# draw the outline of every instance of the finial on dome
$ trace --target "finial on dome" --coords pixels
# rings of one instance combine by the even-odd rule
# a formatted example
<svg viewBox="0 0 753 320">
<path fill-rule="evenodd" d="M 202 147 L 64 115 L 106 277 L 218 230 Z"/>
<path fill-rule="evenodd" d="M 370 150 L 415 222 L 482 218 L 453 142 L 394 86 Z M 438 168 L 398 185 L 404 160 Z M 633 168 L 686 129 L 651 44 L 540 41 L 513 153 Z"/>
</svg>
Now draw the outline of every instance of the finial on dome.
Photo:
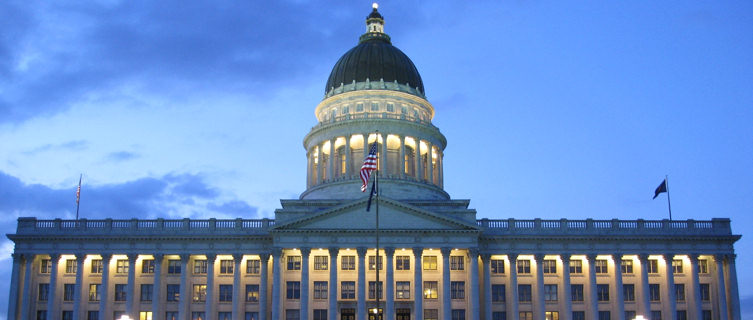
<svg viewBox="0 0 753 320">
<path fill-rule="evenodd" d="M 374 2 L 372 5 L 372 8 L 376 10 L 377 8 L 378 10 L 378 5 L 379 7 L 378 3 Z"/>
</svg>

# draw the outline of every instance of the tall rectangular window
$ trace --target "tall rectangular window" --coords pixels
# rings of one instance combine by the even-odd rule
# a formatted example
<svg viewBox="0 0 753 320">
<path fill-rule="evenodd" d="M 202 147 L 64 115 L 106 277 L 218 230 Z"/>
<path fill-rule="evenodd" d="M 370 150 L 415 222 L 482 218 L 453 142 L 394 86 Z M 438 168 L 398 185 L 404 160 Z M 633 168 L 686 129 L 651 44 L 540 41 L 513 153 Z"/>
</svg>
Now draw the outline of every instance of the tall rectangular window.
<svg viewBox="0 0 753 320">
<path fill-rule="evenodd" d="M 595 273 L 598 274 L 604 274 L 608 273 L 608 261 L 604 259 L 599 259 L 595 260 Z"/>
<path fill-rule="evenodd" d="M 314 270 L 328 270 L 328 256 L 314 256 Z"/>
<path fill-rule="evenodd" d="M 533 313 L 528 311 L 523 311 L 519 312 L 519 320 L 533 320 Z"/>
<path fill-rule="evenodd" d="M 151 320 L 152 318 L 152 311 L 140 311 L 139 314 L 139 320 Z"/>
<path fill-rule="evenodd" d="M 315 281 L 314 284 L 314 299 L 327 299 L 328 295 L 328 282 L 326 281 Z"/>
<path fill-rule="evenodd" d="M 89 301 L 96 302 L 96 301 L 100 301 L 100 292 L 99 287 L 100 289 L 100 284 L 90 284 L 89 287 Z"/>
<path fill-rule="evenodd" d="M 574 284 L 572 285 L 571 286 L 571 301 L 577 301 L 581 302 L 584 301 L 584 296 L 583 291 L 584 293 L 584 288 L 582 284 Z"/>
<path fill-rule="evenodd" d="M 531 285 L 525 284 L 521 285 L 518 285 L 518 298 L 519 302 L 530 303 L 532 300 L 532 289 Z"/>
<path fill-rule="evenodd" d="M 544 300 L 548 302 L 558 301 L 557 293 L 558 295 L 558 286 L 555 284 L 548 284 L 544 285 Z"/>
<path fill-rule="evenodd" d="M 47 283 L 42 283 L 38 284 L 38 301 L 46 301 L 48 300 L 49 290 L 49 284 Z"/>
<path fill-rule="evenodd" d="M 66 259 L 66 264 L 65 273 L 70 274 L 74 274 L 77 272 L 77 268 L 78 264 L 77 265 L 77 260 L 72 259 L 68 259 L 67 261 Z"/>
<path fill-rule="evenodd" d="M 396 270 L 410 270 L 410 257 L 408 256 L 396 256 L 395 258 L 396 266 Z"/>
<path fill-rule="evenodd" d="M 51 259 L 42 259 L 40 265 L 40 273 L 44 274 L 48 274 L 51 273 L 52 268 L 52 264 Z"/>
<path fill-rule="evenodd" d="M 675 293 L 676 301 L 685 301 L 685 285 L 683 284 L 675 284 Z"/>
<path fill-rule="evenodd" d="M 376 270 L 376 260 L 377 262 L 376 256 L 369 256 L 368 259 L 369 270 Z M 379 260 L 378 258 L 379 263 L 378 268 L 379 266 L 379 270 L 384 270 L 383 265 L 383 256 L 379 256 Z"/>
<path fill-rule="evenodd" d="M 102 259 L 93 259 L 92 261 L 91 259 L 90 273 L 95 274 L 101 274 L 103 271 L 103 263 Z"/>
<path fill-rule="evenodd" d="M 386 108 L 387 106 L 387 111 L 390 112 L 394 112 L 394 104 L 390 103 L 387 103 Z"/>
<path fill-rule="evenodd" d="M 141 284 L 140 287 L 140 301 L 145 302 L 152 301 L 153 297 L 153 285 L 151 284 Z"/>
<path fill-rule="evenodd" d="M 650 319 L 655 320 L 662 320 L 662 316 L 661 311 L 651 311 L 651 315 Z"/>
<path fill-rule="evenodd" d="M 462 256 L 450 256 L 450 269 L 453 270 L 464 270 L 464 257 Z"/>
<path fill-rule="evenodd" d="M 556 274 L 557 272 L 557 267 L 556 260 L 543 260 L 542 265 L 544 274 Z"/>
<path fill-rule="evenodd" d="M 423 269 L 426 270 L 437 270 L 437 256 L 424 256 L 423 259 Z"/>
<path fill-rule="evenodd" d="M 607 284 L 597 284 L 597 300 L 601 302 L 604 302 L 609 301 L 609 285 Z"/>
<path fill-rule="evenodd" d="M 205 316 L 205 312 L 191 312 L 191 320 L 206 320 Z"/>
<path fill-rule="evenodd" d="M 437 299 L 438 297 L 438 282 L 436 281 L 424 281 L 423 285 L 424 293 L 424 299 Z"/>
<path fill-rule="evenodd" d="M 234 260 L 230 259 L 222 259 L 224 260 L 220 260 L 220 274 L 233 274 L 234 272 Z"/>
<path fill-rule="evenodd" d="M 341 270 L 355 270 L 355 256 L 341 256 Z"/>
<path fill-rule="evenodd" d="M 710 301 L 710 285 L 708 284 L 700 284 L 700 288 L 701 298 L 702 301 Z"/>
<path fill-rule="evenodd" d="M 259 300 L 259 288 L 260 288 L 258 284 L 249 284 L 251 285 L 246 285 L 246 301 L 249 302 L 258 302 Z"/>
<path fill-rule="evenodd" d="M 371 103 L 371 111 L 378 111 L 379 109 L 379 104 L 377 103 Z"/>
<path fill-rule="evenodd" d="M 687 320 L 687 314 L 686 310 L 677 310 L 676 313 L 676 319 L 679 320 Z"/>
<path fill-rule="evenodd" d="M 424 309 L 424 315 L 423 319 L 426 320 L 438 320 L 438 310 L 436 309 Z"/>
<path fill-rule="evenodd" d="M 698 270 L 699 274 L 707 274 L 709 273 L 708 266 L 708 260 L 706 259 L 698 259 Z"/>
<path fill-rule="evenodd" d="M 368 286 L 368 291 L 369 293 L 368 298 L 371 299 L 376 299 L 377 289 L 376 282 L 374 281 L 369 281 Z M 384 282 L 380 281 L 378 287 L 378 289 L 379 299 L 383 299 L 383 283 Z"/>
<path fill-rule="evenodd" d="M 710 310 L 702 310 L 702 320 L 711 320 L 713 319 L 712 315 L 712 311 Z"/>
<path fill-rule="evenodd" d="M 624 284 L 623 287 L 623 297 L 625 302 L 631 302 L 635 301 L 635 288 L 634 284 Z"/>
<path fill-rule="evenodd" d="M 233 299 L 233 285 L 219 285 L 219 301 L 222 302 L 231 302 Z"/>
<path fill-rule="evenodd" d="M 286 286 L 286 298 L 289 299 L 293 299 L 297 300 L 300 299 L 300 282 L 298 281 L 287 281 Z"/>
<path fill-rule="evenodd" d="M 232 312 L 218 312 L 218 320 L 232 320 Z"/>
<path fill-rule="evenodd" d="M 363 103 L 357 103 L 356 106 L 356 112 L 363 112 Z"/>
<path fill-rule="evenodd" d="M 285 312 L 285 320 L 300 320 L 300 310 L 298 309 L 286 309 Z"/>
<path fill-rule="evenodd" d="M 175 312 L 170 311 L 166 312 L 166 316 L 165 319 L 168 320 L 178 320 L 178 312 Z"/>
<path fill-rule="evenodd" d="M 451 299 L 465 299 L 465 282 L 463 281 L 451 281 Z"/>
<path fill-rule="evenodd" d="M 572 314 L 572 319 L 575 320 L 585 320 L 585 312 L 583 311 L 573 311 Z"/>
<path fill-rule="evenodd" d="M 466 320 L 465 309 L 452 309 L 452 315 L 451 319 L 454 320 Z"/>
<path fill-rule="evenodd" d="M 180 274 L 181 272 L 181 260 L 168 260 L 168 274 Z"/>
<path fill-rule="evenodd" d="M 260 269 L 261 261 L 258 259 L 248 259 L 250 260 L 246 260 L 246 273 L 249 274 L 260 274 Z"/>
<path fill-rule="evenodd" d="M 611 315 L 610 311 L 598 311 L 598 320 L 611 320 Z"/>
<path fill-rule="evenodd" d="M 491 273 L 494 274 L 504 274 L 505 272 L 505 260 L 499 259 L 492 259 L 490 263 L 491 265 Z"/>
<path fill-rule="evenodd" d="M 301 270 L 301 256 L 288 256 L 287 259 L 287 270 Z"/>
<path fill-rule="evenodd" d="M 245 315 L 244 320 L 259 320 L 259 316 L 258 312 L 246 312 Z"/>
<path fill-rule="evenodd" d="M 520 274 L 529 274 L 531 273 L 531 269 L 530 260 L 517 260 L 517 273 Z"/>
<path fill-rule="evenodd" d="M 545 314 L 545 319 L 548 320 L 559 320 L 559 313 L 556 311 L 546 311 Z"/>
<path fill-rule="evenodd" d="M 47 320 L 47 310 L 37 310 L 37 320 Z"/>
<path fill-rule="evenodd" d="M 192 296 L 193 302 L 205 302 L 206 300 L 206 284 L 194 284 L 193 287 Z"/>
<path fill-rule="evenodd" d="M 649 275 L 650 274 L 659 274 L 658 261 L 657 259 L 650 259 L 649 258 L 647 267 Z"/>
<path fill-rule="evenodd" d="M 649 295 L 650 301 L 660 301 L 660 294 L 661 296 L 660 289 L 660 285 L 658 284 L 649 284 Z"/>
<path fill-rule="evenodd" d="M 582 260 L 570 260 L 569 265 L 570 273 L 573 274 L 581 274 L 583 273 L 582 268 Z"/>
<path fill-rule="evenodd" d="M 633 272 L 633 260 L 629 259 L 625 259 L 621 260 L 621 272 L 624 274 L 632 274 Z"/>
<path fill-rule="evenodd" d="M 679 259 L 673 259 L 672 261 L 672 265 L 673 273 L 678 274 L 684 273 L 683 272 L 683 260 Z"/>
<path fill-rule="evenodd" d="M 126 284 L 115 284 L 114 289 L 115 292 L 114 297 L 114 301 L 126 301 L 127 297 Z"/>
<path fill-rule="evenodd" d="M 313 312 L 313 320 L 327 320 L 327 310 L 325 309 L 314 309 Z"/>
<path fill-rule="evenodd" d="M 208 263 L 207 260 L 201 259 L 203 260 L 194 260 L 193 263 L 194 268 L 193 269 L 193 274 L 198 275 L 207 274 L 208 267 Z"/>
<path fill-rule="evenodd" d="M 506 312 L 494 311 L 496 312 L 492 312 L 492 320 L 506 320 Z"/>
<path fill-rule="evenodd" d="M 155 260 L 153 259 L 144 259 L 146 260 L 142 260 L 142 266 L 141 270 L 142 274 L 152 274 L 154 273 L 155 265 Z"/>
<path fill-rule="evenodd" d="M 99 316 L 98 311 L 88 311 L 87 314 L 87 320 L 99 320 Z"/>
<path fill-rule="evenodd" d="M 116 261 L 116 273 L 119 274 L 126 274 L 128 273 L 129 265 L 129 260 L 125 259 L 119 259 L 117 260 Z"/>
<path fill-rule="evenodd" d="M 166 286 L 166 301 L 171 302 L 175 301 L 179 301 L 179 297 L 180 287 L 178 284 L 169 284 L 167 285 Z"/>
<path fill-rule="evenodd" d="M 506 294 L 505 285 L 503 284 L 493 284 L 491 285 L 492 295 L 492 302 L 504 302 L 506 299 Z"/>
<path fill-rule="evenodd" d="M 396 299 L 410 299 L 410 282 L 408 281 L 397 281 L 395 286 L 396 292 Z"/>
<path fill-rule="evenodd" d="M 74 291 L 75 285 L 73 284 L 64 284 L 64 288 L 63 301 L 73 301 L 74 299 Z"/>
<path fill-rule="evenodd" d="M 628 320 L 635 319 L 636 317 L 636 311 L 625 311 L 625 319 Z"/>
<path fill-rule="evenodd" d="M 341 299 L 355 299 L 355 282 L 353 281 L 342 281 L 341 284 Z"/>
</svg>

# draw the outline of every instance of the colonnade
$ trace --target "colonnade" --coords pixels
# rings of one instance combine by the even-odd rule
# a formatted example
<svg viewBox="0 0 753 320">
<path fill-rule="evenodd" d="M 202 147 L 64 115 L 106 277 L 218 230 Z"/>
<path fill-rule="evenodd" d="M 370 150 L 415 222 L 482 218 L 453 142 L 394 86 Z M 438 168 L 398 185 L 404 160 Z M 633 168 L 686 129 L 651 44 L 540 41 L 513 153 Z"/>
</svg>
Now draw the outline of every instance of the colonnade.
<svg viewBox="0 0 753 320">
<path fill-rule="evenodd" d="M 370 144 L 377 140 L 379 144 L 379 168 L 381 172 L 394 178 L 415 180 L 432 184 L 443 187 L 443 176 L 442 163 L 443 155 L 441 146 L 433 145 L 431 141 L 420 139 L 412 136 L 380 133 L 363 133 L 346 136 L 334 137 L 309 148 L 308 153 L 308 188 L 329 181 L 333 181 L 345 178 L 356 178 L 363 160 L 368 154 Z M 397 141 L 397 147 L 390 149 L 391 141 Z M 355 154 L 353 150 L 361 150 L 363 154 Z"/>
<path fill-rule="evenodd" d="M 440 307 L 440 319 L 449 319 L 454 310 L 461 307 L 468 320 L 495 319 L 495 313 L 505 312 L 507 319 L 516 319 L 530 313 L 531 319 L 545 319 L 548 313 L 556 312 L 559 319 L 579 318 L 579 312 L 587 319 L 599 319 L 599 312 L 611 311 L 611 319 L 626 320 L 626 311 L 649 318 L 658 311 L 663 319 L 674 319 L 678 312 L 674 270 L 684 265 L 673 266 L 673 261 L 686 261 L 690 269 L 679 278 L 686 289 L 680 293 L 685 296 L 683 305 L 688 319 L 703 319 L 704 312 L 711 312 L 714 319 L 739 319 L 740 311 L 734 255 L 704 255 L 703 271 L 699 269 L 699 255 L 651 254 L 548 254 L 488 253 L 474 248 L 458 250 L 446 247 L 435 249 L 418 247 L 402 250 L 396 255 L 396 248 L 386 247 L 378 255 L 385 257 L 384 274 L 384 317 L 394 319 L 396 301 L 412 303 L 412 319 L 423 319 L 425 309 Z M 311 280 L 310 259 L 312 248 L 276 249 L 258 255 L 260 261 L 258 319 L 284 319 L 288 310 L 297 309 L 301 320 L 307 320 L 313 316 L 313 308 L 327 309 L 328 320 L 340 319 L 338 308 L 344 303 L 355 303 L 358 320 L 367 319 L 366 309 L 374 307 L 372 298 L 367 299 L 367 271 L 366 258 L 375 254 L 374 250 L 363 247 L 348 249 L 334 247 L 315 251 L 317 256 L 326 257 L 329 264 L 325 273 L 318 272 Z M 71 312 L 74 320 L 86 319 L 87 305 L 83 303 L 86 254 L 78 253 L 71 258 L 61 259 L 62 254 L 54 253 L 47 255 L 13 254 L 13 262 L 8 319 L 33 319 L 42 306 L 59 315 L 62 311 L 62 293 L 55 291 L 60 280 L 59 265 L 67 260 L 76 260 L 74 296 Z M 154 253 L 153 296 L 151 304 L 152 319 L 163 320 L 166 313 L 163 297 L 166 286 L 163 267 L 166 260 L 163 253 Z M 108 320 L 113 316 L 113 286 L 110 271 L 113 254 L 100 254 L 103 264 L 98 312 L 99 319 Z M 190 311 L 196 311 L 195 303 L 191 303 L 188 281 L 190 254 L 181 254 L 178 319 L 190 319 Z M 242 289 L 241 263 L 245 258 L 243 254 L 232 254 L 233 270 L 232 319 L 243 319 L 246 309 Z M 217 317 L 215 270 L 218 253 L 207 253 L 206 294 L 203 310 L 209 319 Z M 400 269 L 402 279 L 411 274 L 412 299 L 395 299 L 395 257 L 411 252 L 411 270 Z M 136 319 L 140 310 L 135 310 L 136 262 L 140 256 L 131 252 L 125 256 L 128 260 L 125 313 Z M 300 256 L 300 279 L 300 297 L 293 303 L 283 294 L 290 269 L 286 262 L 287 256 Z M 441 257 L 442 268 L 438 270 L 439 260 L 431 272 L 430 279 L 437 280 L 441 293 L 437 301 L 424 299 L 424 262 L 427 257 Z M 41 259 L 50 262 L 48 299 L 44 305 L 34 299 L 31 286 L 41 283 L 38 274 Z M 631 294 L 631 310 L 626 310 L 621 264 L 623 260 L 638 262 L 637 275 L 630 272 L 635 292 Z M 316 301 L 316 307 L 312 305 L 310 285 L 315 280 L 327 280 L 328 302 Z M 353 273 L 357 273 L 355 299 L 343 299 L 338 293 L 342 280 L 353 278 Z M 450 257 L 461 255 L 468 266 L 460 278 L 450 267 Z M 352 256 L 357 255 L 355 269 L 342 270 L 337 257 Z M 507 285 L 504 299 L 492 301 L 492 285 Z M 461 299 L 454 299 L 450 284 L 463 280 L 464 294 Z M 557 285 L 555 305 L 545 297 L 545 285 Z M 555 281 L 544 267 L 545 261 L 556 261 Z M 570 290 L 575 280 L 584 291 L 573 301 Z M 268 264 L 272 257 L 272 295 L 268 297 Z M 708 274 L 704 283 L 711 292 L 702 292 L 700 273 Z M 571 261 L 579 261 L 574 270 L 578 277 L 571 275 Z M 661 298 L 650 287 L 658 284 L 661 289 Z M 608 293 L 598 286 L 609 285 Z M 604 259 L 609 262 L 609 272 L 605 268 Z M 609 274 L 607 284 L 601 274 Z M 268 299 L 271 299 L 271 310 L 267 310 Z M 60 317 L 48 314 L 47 320 Z M 518 261 L 530 261 L 518 267 Z M 615 297 L 605 302 L 603 296 Z M 526 292 L 519 292 L 522 284 Z M 661 260 L 664 266 L 657 269 Z M 521 294 L 531 295 L 522 299 Z"/>
</svg>

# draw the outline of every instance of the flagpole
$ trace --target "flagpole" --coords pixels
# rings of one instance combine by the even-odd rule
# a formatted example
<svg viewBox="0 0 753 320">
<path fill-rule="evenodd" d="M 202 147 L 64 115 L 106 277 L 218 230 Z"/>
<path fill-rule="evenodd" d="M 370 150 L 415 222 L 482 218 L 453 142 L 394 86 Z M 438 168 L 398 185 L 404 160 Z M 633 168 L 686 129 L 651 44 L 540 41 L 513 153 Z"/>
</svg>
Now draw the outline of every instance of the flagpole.
<svg viewBox="0 0 753 320">
<path fill-rule="evenodd" d="M 671 206 L 670 197 L 669 186 L 668 179 L 668 175 L 665 175 L 665 185 L 667 192 L 668 205 L 669 215 L 669 219 L 671 222 L 672 218 Z"/>
<path fill-rule="evenodd" d="M 381 320 L 379 311 L 380 307 L 380 292 L 381 294 L 379 276 L 380 272 L 379 236 L 379 190 L 379 183 L 378 185 L 380 151 L 378 147 L 379 132 L 376 130 L 375 143 L 377 146 L 377 168 L 375 171 L 375 199 L 376 235 L 376 280 L 375 289 L 376 301 L 376 305 L 375 320 Z"/>
<path fill-rule="evenodd" d="M 80 219 L 79 218 L 79 210 L 80 204 L 79 206 L 80 199 L 80 195 L 82 178 L 82 174 L 80 174 L 80 179 L 77 191 L 77 195 L 76 202 L 77 206 L 76 213 L 76 220 Z"/>
</svg>

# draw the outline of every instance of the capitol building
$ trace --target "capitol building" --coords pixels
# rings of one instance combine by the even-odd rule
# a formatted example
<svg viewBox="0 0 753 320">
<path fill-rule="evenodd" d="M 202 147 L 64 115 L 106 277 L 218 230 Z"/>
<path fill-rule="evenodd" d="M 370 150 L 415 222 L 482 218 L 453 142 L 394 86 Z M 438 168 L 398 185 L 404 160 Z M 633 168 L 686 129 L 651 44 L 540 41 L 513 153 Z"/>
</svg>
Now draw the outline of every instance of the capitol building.
<svg viewBox="0 0 753 320">
<path fill-rule="evenodd" d="M 8 320 L 110 320 L 128 317 L 141 320 L 377 320 L 534 320 L 686 320 L 740 320 L 740 306 L 733 244 L 741 237 L 731 233 L 730 219 L 690 220 L 601 220 L 488 219 L 469 206 L 470 199 L 453 199 L 444 189 L 444 150 L 448 140 L 432 122 L 436 110 L 427 99 L 420 73 L 408 56 L 394 46 L 384 28 L 384 19 L 375 6 L 366 19 L 366 33 L 336 62 L 326 83 L 323 99 L 314 110 L 318 122 L 303 139 L 307 166 L 306 187 L 298 199 L 283 200 L 273 219 L 220 219 L 40 220 L 33 217 L 19 218 L 16 233 L 7 235 L 14 243 Z M 374 143 L 377 149 L 379 193 L 369 204 L 369 192 L 361 192 L 360 168 Z"/>
</svg>

